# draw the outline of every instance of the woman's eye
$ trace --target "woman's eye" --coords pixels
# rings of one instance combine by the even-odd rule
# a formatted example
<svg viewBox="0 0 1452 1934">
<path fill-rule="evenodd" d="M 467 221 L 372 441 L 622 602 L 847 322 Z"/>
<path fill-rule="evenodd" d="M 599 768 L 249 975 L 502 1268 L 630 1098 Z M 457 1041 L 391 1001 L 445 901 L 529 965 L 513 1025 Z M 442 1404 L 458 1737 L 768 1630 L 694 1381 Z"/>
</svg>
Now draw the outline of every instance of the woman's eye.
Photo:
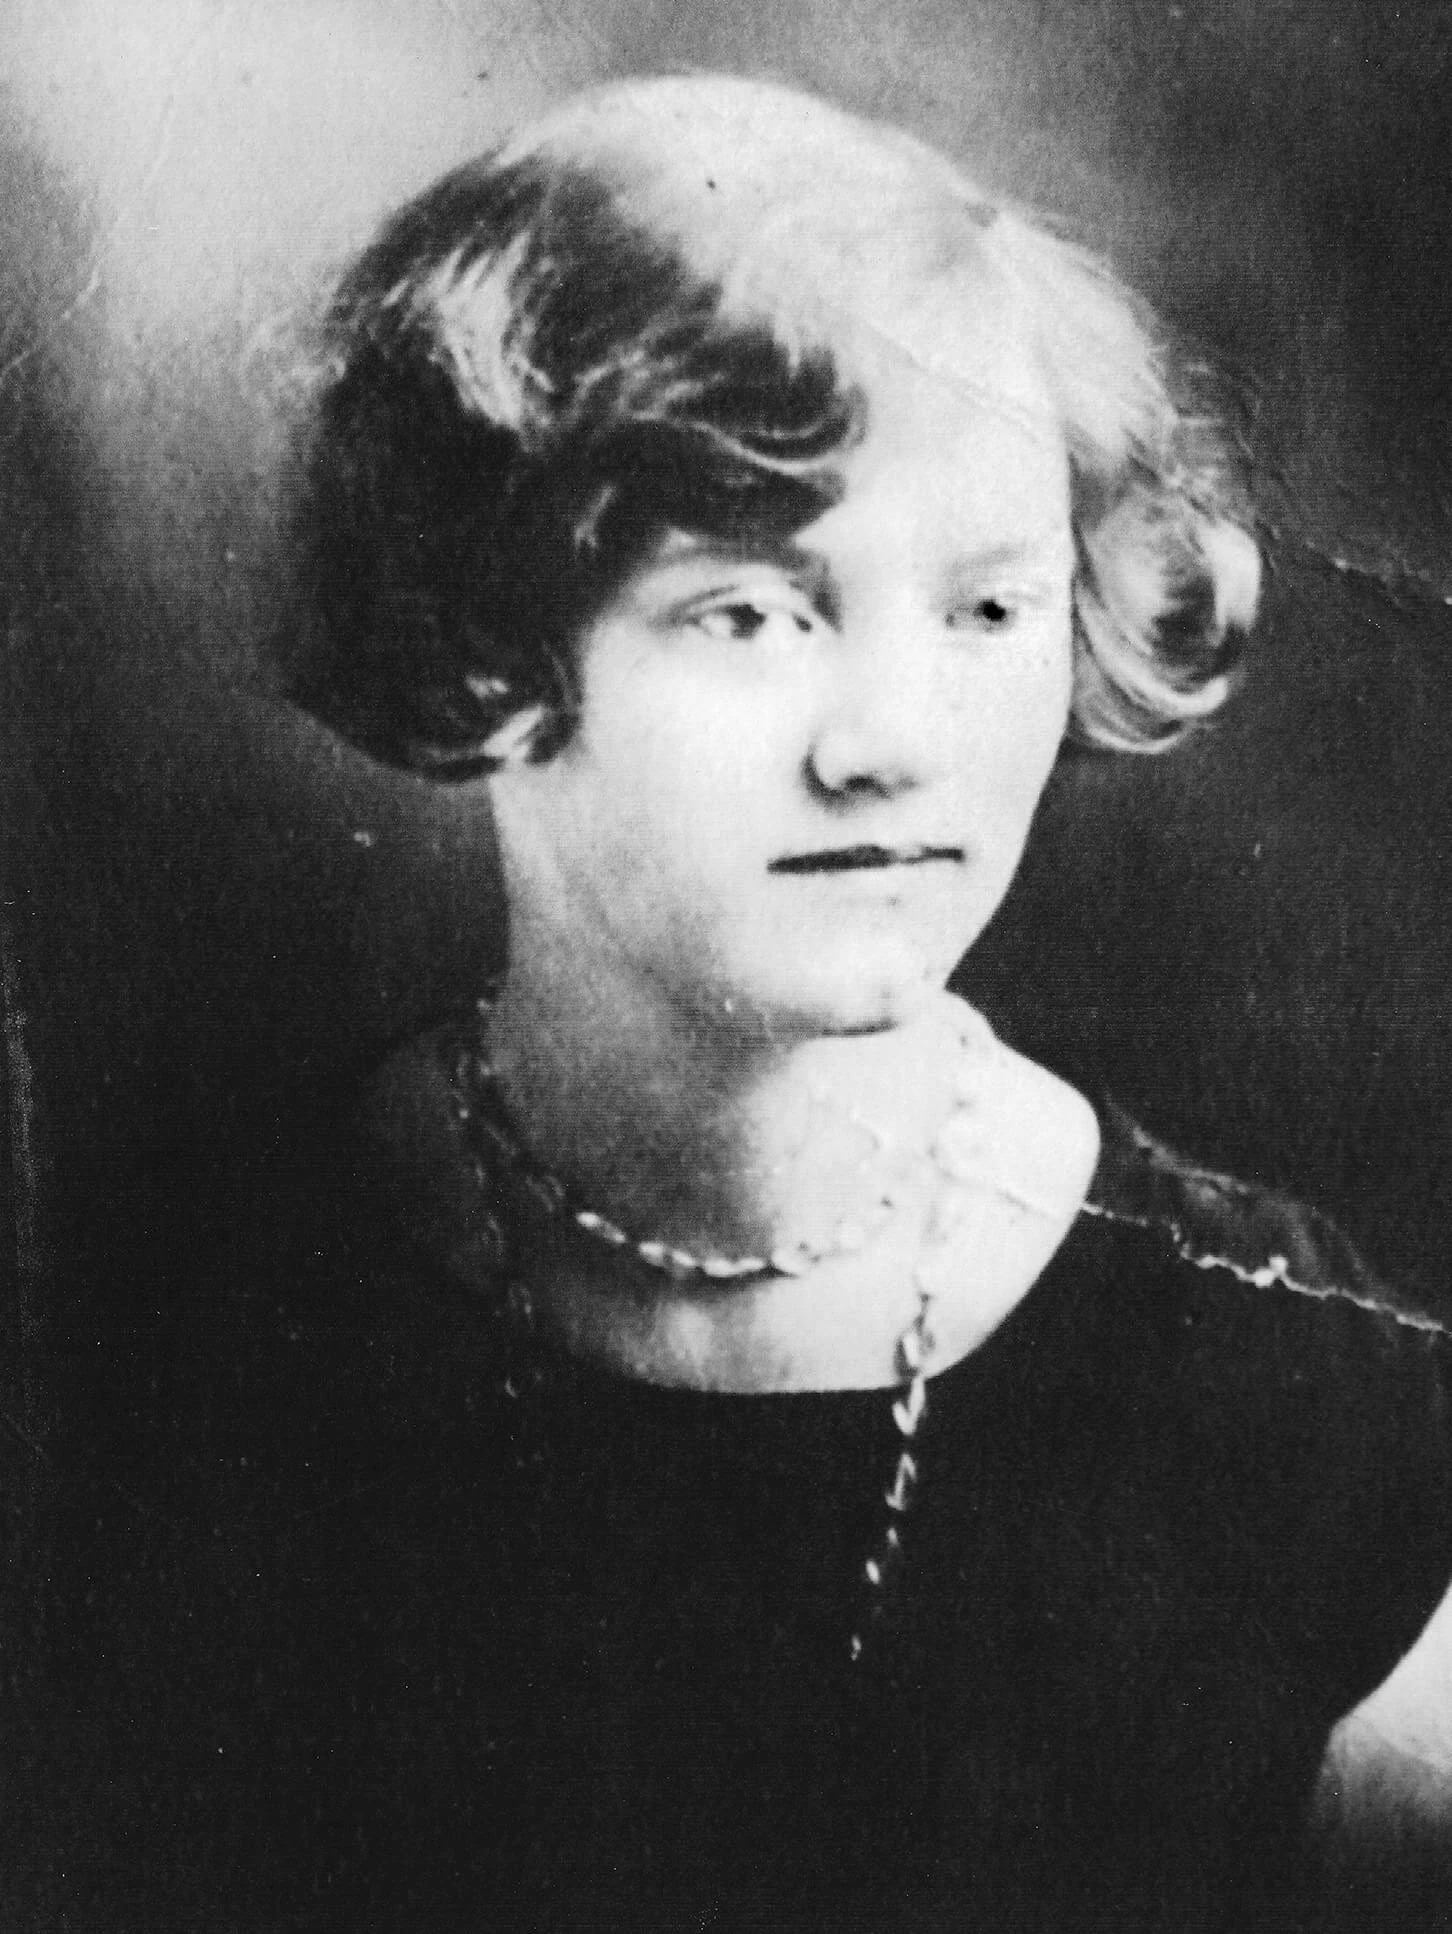
<svg viewBox="0 0 1452 1934">
<path fill-rule="evenodd" d="M 990 595 L 978 599 L 962 607 L 953 616 L 954 629 L 974 629 L 990 633 L 1003 631 L 1012 627 L 1020 615 L 1020 608 L 1016 601 L 1006 596 Z"/>
<path fill-rule="evenodd" d="M 749 600 L 736 600 L 711 606 L 694 614 L 690 622 L 708 638 L 740 642 L 753 640 L 769 626 L 776 624 L 786 627 L 792 635 L 811 631 L 811 621 L 802 613 L 786 608 Z"/>
</svg>

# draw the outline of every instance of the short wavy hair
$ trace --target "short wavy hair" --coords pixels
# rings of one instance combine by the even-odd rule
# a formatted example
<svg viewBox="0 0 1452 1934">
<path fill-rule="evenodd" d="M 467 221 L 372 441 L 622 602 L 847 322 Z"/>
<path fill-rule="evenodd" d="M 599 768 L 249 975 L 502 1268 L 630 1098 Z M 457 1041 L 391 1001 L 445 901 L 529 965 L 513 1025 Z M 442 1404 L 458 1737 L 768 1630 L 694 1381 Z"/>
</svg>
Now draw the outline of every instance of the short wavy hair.
<svg viewBox="0 0 1452 1934">
<path fill-rule="evenodd" d="M 1147 312 L 1094 256 L 985 196 L 946 158 L 909 136 L 772 84 L 695 76 L 620 83 L 579 96 L 495 151 L 453 172 L 396 214 L 343 280 L 322 327 L 321 381 L 305 447 L 299 526 L 305 613 L 293 685 L 302 702 L 379 759 L 449 777 L 487 773 L 506 753 L 546 758 L 568 738 L 578 706 L 576 643 L 584 627 L 669 528 L 738 541 L 795 534 L 840 496 L 842 460 L 865 429 L 870 404 L 850 365 L 852 332 L 881 326 L 916 289 L 1006 297 L 1039 362 L 1070 457 L 1077 552 L 1072 736 L 1086 745 L 1143 752 L 1168 746 L 1221 705 L 1258 595 L 1259 561 L 1228 443 L 1213 421 L 1175 396 L 1166 350 Z"/>
</svg>

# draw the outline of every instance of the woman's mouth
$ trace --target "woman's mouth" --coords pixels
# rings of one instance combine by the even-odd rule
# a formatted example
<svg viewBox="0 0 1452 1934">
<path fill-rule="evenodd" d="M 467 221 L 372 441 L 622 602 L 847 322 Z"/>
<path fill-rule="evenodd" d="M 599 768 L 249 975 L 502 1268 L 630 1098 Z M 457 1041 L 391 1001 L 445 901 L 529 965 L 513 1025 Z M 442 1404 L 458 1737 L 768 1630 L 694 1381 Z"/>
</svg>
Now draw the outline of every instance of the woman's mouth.
<svg viewBox="0 0 1452 1934">
<path fill-rule="evenodd" d="M 872 844 L 862 844 L 788 856 L 770 863 L 768 870 L 772 873 L 794 875 L 843 872 L 918 865 L 935 862 L 962 863 L 965 856 L 962 847 L 915 844 L 892 847 Z"/>
</svg>

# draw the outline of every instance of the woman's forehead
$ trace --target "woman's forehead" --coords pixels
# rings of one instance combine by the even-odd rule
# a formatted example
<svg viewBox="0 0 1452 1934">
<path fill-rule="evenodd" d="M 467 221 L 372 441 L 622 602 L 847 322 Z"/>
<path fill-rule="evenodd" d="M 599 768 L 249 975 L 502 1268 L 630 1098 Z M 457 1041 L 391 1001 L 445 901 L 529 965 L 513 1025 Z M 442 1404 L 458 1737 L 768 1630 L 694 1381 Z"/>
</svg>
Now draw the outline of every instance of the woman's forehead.
<svg viewBox="0 0 1452 1934">
<path fill-rule="evenodd" d="M 1070 562 L 1073 546 L 1068 445 L 1030 368 L 981 370 L 975 383 L 921 368 L 899 355 L 885 358 L 885 372 L 864 399 L 861 435 L 833 464 L 837 486 L 833 500 L 814 519 L 787 532 L 763 528 L 714 533 L 667 525 L 644 565 L 659 583 L 756 565 L 784 572 L 810 586 L 827 566 L 860 572 L 875 555 L 912 553 L 936 569 Z"/>
<path fill-rule="evenodd" d="M 897 354 L 867 400 L 862 436 L 841 462 L 841 495 L 797 537 L 809 549 L 829 548 L 848 556 L 897 541 L 925 557 L 969 564 L 1012 551 L 1062 550 L 1069 542 L 1072 508 L 1068 446 L 1029 357 L 1007 356 L 981 362 L 970 377 L 943 368 L 924 368 Z"/>
<path fill-rule="evenodd" d="M 853 530 L 866 503 L 875 523 L 899 520 L 917 525 L 925 542 L 938 528 L 946 548 L 1063 547 L 1070 524 L 1070 464 L 1067 437 L 1030 341 L 998 317 L 988 326 L 941 327 L 921 317 L 859 332 L 840 360 L 839 379 L 854 391 L 857 434 L 822 467 L 826 501 L 812 520 L 785 529 L 769 519 L 698 530 L 672 520 L 669 503 L 645 567 L 655 572 L 754 562 L 809 576 L 813 559 Z"/>
<path fill-rule="evenodd" d="M 1044 370 L 1035 331 L 1019 305 L 993 291 L 927 287 L 903 292 L 876 312 L 856 317 L 837 354 L 839 373 L 859 395 L 864 443 L 881 453 L 890 446 L 906 461 L 969 461 L 975 448 L 988 460 L 1030 470 L 1058 470 L 1067 457 L 1064 425 Z"/>
</svg>

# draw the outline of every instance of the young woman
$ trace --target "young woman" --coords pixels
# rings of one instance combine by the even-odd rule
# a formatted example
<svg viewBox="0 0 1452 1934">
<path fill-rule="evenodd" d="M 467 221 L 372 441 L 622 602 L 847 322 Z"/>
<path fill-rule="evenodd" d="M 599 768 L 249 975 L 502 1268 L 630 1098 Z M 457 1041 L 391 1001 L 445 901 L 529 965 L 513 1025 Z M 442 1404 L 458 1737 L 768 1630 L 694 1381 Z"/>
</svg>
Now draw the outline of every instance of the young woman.
<svg viewBox="0 0 1452 1934">
<path fill-rule="evenodd" d="M 775 87 L 681 78 L 587 94 L 405 208 L 349 275 L 333 307 L 303 529 L 316 597 L 305 698 L 372 752 L 469 791 L 508 888 L 508 967 L 474 1010 L 403 1049 L 378 1080 L 369 1124 L 385 1175 L 296 1269 L 249 1267 L 199 1313 L 185 1423 L 208 1536 L 178 1539 L 137 1601 L 131 1655 L 166 1660 L 154 1709 L 119 1731 L 142 1766 L 170 1764 L 186 1862 L 245 1925 L 608 1925 L 1188 1927 L 1290 1924 L 1301 1817 L 1330 1728 L 1407 1649 L 1451 1570 L 1444 1341 L 1311 1212 L 1187 1165 L 1005 1044 L 946 984 L 1004 898 L 1061 743 L 1158 750 L 1219 706 L 1258 585 L 1243 509 L 1212 430 L 1176 405 L 1146 320 L 1099 265 L 979 192 L 920 144 Z"/>
</svg>

